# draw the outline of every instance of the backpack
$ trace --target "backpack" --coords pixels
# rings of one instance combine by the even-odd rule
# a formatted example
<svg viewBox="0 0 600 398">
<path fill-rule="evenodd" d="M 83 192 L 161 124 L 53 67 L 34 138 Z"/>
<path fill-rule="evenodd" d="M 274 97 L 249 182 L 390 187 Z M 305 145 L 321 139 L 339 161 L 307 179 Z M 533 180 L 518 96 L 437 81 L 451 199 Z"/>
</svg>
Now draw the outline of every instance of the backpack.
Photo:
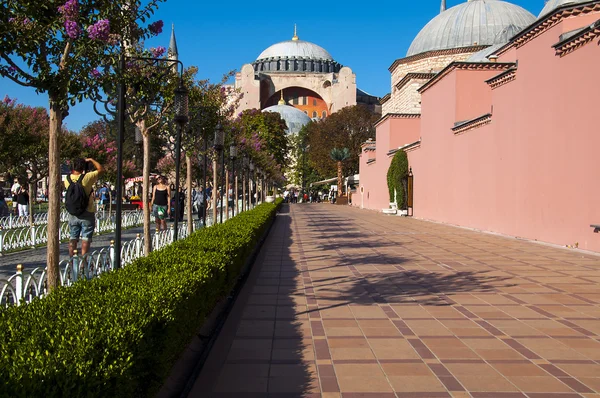
<svg viewBox="0 0 600 398">
<path fill-rule="evenodd" d="M 76 182 L 72 181 L 70 176 L 67 176 L 67 180 L 69 181 L 69 185 L 66 192 L 65 201 L 65 205 L 67 210 L 71 215 L 75 216 L 79 216 L 85 212 L 87 208 L 89 203 L 89 199 L 87 195 L 81 182 L 84 176 L 83 173 Z"/>
</svg>

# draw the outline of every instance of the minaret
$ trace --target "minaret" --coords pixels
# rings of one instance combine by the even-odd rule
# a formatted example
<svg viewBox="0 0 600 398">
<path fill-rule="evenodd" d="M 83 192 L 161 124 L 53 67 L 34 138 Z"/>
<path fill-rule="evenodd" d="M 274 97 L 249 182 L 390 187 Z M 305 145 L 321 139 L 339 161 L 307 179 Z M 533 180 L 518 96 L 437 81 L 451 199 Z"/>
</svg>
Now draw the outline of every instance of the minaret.
<svg viewBox="0 0 600 398">
<path fill-rule="evenodd" d="M 298 41 L 299 39 L 297 35 L 297 27 L 295 23 L 294 26 L 294 35 L 292 39 L 292 41 Z"/>
<path fill-rule="evenodd" d="M 444 12 L 446 9 L 446 0 L 441 0 L 441 4 L 440 13 Z"/>
<path fill-rule="evenodd" d="M 169 47 L 168 50 L 168 59 L 173 60 L 178 60 L 178 51 L 177 46 L 174 29 L 174 23 L 172 26 L 172 30 Z"/>
</svg>

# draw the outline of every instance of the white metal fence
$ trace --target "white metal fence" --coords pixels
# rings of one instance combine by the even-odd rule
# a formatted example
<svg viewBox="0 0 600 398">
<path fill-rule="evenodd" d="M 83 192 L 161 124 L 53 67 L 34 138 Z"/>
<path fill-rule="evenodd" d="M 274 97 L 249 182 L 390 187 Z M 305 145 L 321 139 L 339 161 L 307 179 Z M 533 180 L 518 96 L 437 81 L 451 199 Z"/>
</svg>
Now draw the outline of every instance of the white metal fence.
<svg viewBox="0 0 600 398">
<path fill-rule="evenodd" d="M 17 305 L 30 302 L 37 297 L 44 297 L 47 293 L 47 267 L 38 267 L 30 271 L 25 271 L 22 265 L 18 265 L 16 273 L 7 279 L 0 278 L 0 306 Z M 83 256 L 75 256 L 59 263 L 60 285 L 69 286 L 78 280 L 84 279 L 88 280 L 113 270 L 115 254 L 114 244 L 112 241 L 110 246 L 94 251 Z M 121 266 L 126 266 L 143 255 L 144 237 L 138 234 L 136 238 L 122 242 L 121 251 Z M 154 251 L 173 243 L 174 230 L 172 226 L 167 230 L 152 234 L 152 245 Z M 46 242 L 47 224 L 25 229 L 31 233 L 30 237 L 23 236 L 24 246 L 37 239 L 42 243 Z M 140 210 L 123 213 L 122 223 L 123 227 L 139 225 L 143 224 L 143 214 Z M 101 218 L 99 215 L 96 220 L 96 231 L 105 231 L 115 229 L 114 216 Z M 188 236 L 187 221 L 179 223 L 178 230 L 178 238 L 182 239 Z M 68 224 L 62 224 L 61 229 L 61 238 L 69 236 Z M 195 220 L 193 224 L 193 231 L 203 227 L 200 220 Z M 212 216 L 207 213 L 206 222 L 208 228 L 212 224 Z M 21 242 L 17 238 L 4 240 L 5 246 L 10 242 Z M 0 237 L 0 243 L 9 231 L 2 231 L 6 234 Z M 224 213 L 224 220 L 228 218 Z M 250 208 L 257 206 L 252 204 Z"/>
<path fill-rule="evenodd" d="M 47 223 L 41 223 L 37 225 L 27 225 L 21 228 L 13 227 L 10 229 L 0 229 L 0 254 L 21 249 L 32 248 L 47 243 Z M 96 223 L 95 232 L 100 233 L 114 230 L 116 225 L 114 216 L 107 213 L 98 212 L 96 215 Z M 122 226 L 125 228 L 135 227 L 143 224 L 143 211 L 125 211 L 122 216 Z M 61 222 L 59 234 L 59 240 L 69 239 L 69 232 L 68 217 L 63 222 L 61 213 Z"/>
</svg>

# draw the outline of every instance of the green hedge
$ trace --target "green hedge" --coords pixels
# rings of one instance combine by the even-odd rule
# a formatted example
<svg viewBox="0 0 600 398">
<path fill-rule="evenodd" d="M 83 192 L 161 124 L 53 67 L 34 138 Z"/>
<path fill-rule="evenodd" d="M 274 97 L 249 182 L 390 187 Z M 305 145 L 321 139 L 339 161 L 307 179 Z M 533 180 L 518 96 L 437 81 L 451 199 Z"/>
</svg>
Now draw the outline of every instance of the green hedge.
<svg viewBox="0 0 600 398">
<path fill-rule="evenodd" d="M 394 202 L 395 197 L 394 193 L 396 193 L 396 197 L 398 208 L 403 209 L 405 202 L 405 193 L 402 181 L 408 175 L 409 169 L 407 156 L 405 151 L 399 150 L 394 155 L 387 173 L 387 179 L 390 201 L 390 203 Z"/>
<path fill-rule="evenodd" d="M 123 269 L 90 281 L 81 281 L 68 288 L 59 288 L 45 298 L 36 300 L 29 304 L 0 310 L 0 395 L 13 397 L 146 396 L 155 393 L 168 374 L 171 367 L 216 303 L 232 290 L 243 266 L 275 215 L 280 200 L 273 204 L 263 204 L 228 221 L 196 232 L 189 237 L 135 261 Z"/>
</svg>

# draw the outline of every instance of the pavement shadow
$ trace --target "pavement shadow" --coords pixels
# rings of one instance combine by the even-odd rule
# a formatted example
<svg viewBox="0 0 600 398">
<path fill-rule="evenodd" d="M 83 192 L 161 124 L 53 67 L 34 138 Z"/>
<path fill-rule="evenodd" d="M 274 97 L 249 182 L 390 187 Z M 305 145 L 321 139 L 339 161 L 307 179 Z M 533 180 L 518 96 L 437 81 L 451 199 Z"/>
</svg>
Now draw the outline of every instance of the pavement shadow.
<svg viewBox="0 0 600 398">
<path fill-rule="evenodd" d="M 220 334 L 223 344 L 218 341 L 213 349 L 189 396 L 214 397 L 270 397 L 303 398 L 319 392 L 318 379 L 315 367 L 310 325 L 303 290 L 303 275 L 298 264 L 298 237 L 292 234 L 293 220 L 290 216 L 289 205 L 283 205 L 271 230 L 256 260 L 251 273 L 230 315 L 233 319 L 229 331 L 227 324 Z"/>
</svg>

